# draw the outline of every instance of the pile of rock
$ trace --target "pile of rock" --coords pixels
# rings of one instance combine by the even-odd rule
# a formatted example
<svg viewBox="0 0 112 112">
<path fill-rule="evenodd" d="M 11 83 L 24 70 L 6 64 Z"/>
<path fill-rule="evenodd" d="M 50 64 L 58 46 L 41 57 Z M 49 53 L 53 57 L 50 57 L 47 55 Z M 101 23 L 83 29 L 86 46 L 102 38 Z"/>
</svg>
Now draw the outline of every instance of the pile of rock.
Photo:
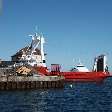
<svg viewBox="0 0 112 112">
<path fill-rule="evenodd" d="M 33 76 L 33 74 L 44 75 L 40 73 L 36 70 L 30 65 L 26 64 L 24 64 L 24 65 L 17 68 L 16 67 L 16 71 L 15 71 L 18 75 L 23 76 L 21 75 L 28 76 Z"/>
<path fill-rule="evenodd" d="M 41 75 L 42 77 L 43 74 L 36 70 L 30 65 L 26 64 L 24 64 L 24 65 L 16 67 L 8 68 L 1 68 L 0 71 L 0 76 L 17 76 L 15 75 L 20 76 L 33 76 L 33 74 Z"/>
</svg>

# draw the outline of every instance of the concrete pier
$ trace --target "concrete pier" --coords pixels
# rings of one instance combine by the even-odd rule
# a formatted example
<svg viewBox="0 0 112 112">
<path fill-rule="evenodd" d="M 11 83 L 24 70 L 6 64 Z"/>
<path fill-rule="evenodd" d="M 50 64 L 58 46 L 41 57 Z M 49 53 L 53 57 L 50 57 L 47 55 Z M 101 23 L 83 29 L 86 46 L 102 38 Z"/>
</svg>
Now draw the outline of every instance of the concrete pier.
<svg viewBox="0 0 112 112">
<path fill-rule="evenodd" d="M 64 79 L 63 77 L 53 76 L 41 76 L 37 77 L 29 76 L 31 77 L 16 76 L 9 76 L 8 78 L 4 76 L 5 77 L 1 77 L 0 80 L 0 90 L 15 90 L 20 89 L 18 90 L 31 89 L 46 88 L 60 88 L 64 87 Z"/>
</svg>

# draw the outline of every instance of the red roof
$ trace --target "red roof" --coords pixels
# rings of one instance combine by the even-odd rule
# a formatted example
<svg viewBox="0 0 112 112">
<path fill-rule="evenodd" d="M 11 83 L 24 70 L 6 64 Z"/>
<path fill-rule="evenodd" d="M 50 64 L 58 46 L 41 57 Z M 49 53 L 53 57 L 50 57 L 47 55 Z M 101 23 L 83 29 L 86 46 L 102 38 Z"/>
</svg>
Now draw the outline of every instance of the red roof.
<svg viewBox="0 0 112 112">
<path fill-rule="evenodd" d="M 21 56 L 23 53 L 23 51 L 26 55 L 26 53 L 30 54 L 31 52 L 31 47 L 32 46 L 23 48 L 15 54 L 12 56 Z M 41 53 L 39 49 L 37 47 L 34 52 L 34 55 L 41 55 Z"/>
</svg>

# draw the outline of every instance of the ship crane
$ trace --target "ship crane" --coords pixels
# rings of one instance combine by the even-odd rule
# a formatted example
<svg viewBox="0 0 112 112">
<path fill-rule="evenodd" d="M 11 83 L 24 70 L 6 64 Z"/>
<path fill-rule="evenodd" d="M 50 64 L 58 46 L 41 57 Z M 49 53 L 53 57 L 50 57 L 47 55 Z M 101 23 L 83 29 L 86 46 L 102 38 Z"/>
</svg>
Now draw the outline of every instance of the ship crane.
<svg viewBox="0 0 112 112">
<path fill-rule="evenodd" d="M 31 36 L 32 41 L 31 45 L 30 45 L 26 51 L 27 52 L 22 51 L 23 53 L 22 57 L 21 57 L 20 61 L 25 62 L 26 62 L 32 66 L 36 65 L 39 66 L 46 67 L 45 58 L 44 51 L 43 47 L 45 43 L 44 39 L 42 35 L 37 34 L 37 33 L 36 31 L 35 35 L 29 35 L 30 38 Z M 34 52 L 37 52 L 35 51 L 38 46 L 40 47 L 41 60 L 40 63 L 36 57 L 35 58 Z"/>
<path fill-rule="evenodd" d="M 33 35 L 29 35 L 32 39 L 32 41 L 31 48 L 32 46 L 31 51 L 31 60 L 34 60 L 33 54 L 34 54 L 36 48 L 40 45 L 41 59 L 42 63 L 41 61 L 43 67 L 46 67 L 45 60 L 44 51 L 43 47 L 45 43 L 44 39 L 42 35 L 38 35 L 36 32 L 35 36 Z M 36 60 L 35 59 L 35 61 L 36 61 Z"/>
</svg>

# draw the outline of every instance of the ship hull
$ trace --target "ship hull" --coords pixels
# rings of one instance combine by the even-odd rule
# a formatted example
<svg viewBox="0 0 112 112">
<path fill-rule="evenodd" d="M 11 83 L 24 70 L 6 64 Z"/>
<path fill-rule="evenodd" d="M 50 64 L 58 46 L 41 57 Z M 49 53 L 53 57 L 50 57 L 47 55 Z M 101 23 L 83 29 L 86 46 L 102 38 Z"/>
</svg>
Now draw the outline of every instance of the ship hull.
<svg viewBox="0 0 112 112">
<path fill-rule="evenodd" d="M 69 81 L 82 82 L 88 82 L 86 81 L 93 82 L 97 82 L 102 81 L 106 78 L 110 76 L 111 75 L 107 72 L 60 72 L 60 76 L 61 75 L 65 77 L 65 81 Z"/>
<path fill-rule="evenodd" d="M 110 76 L 109 72 L 67 72 L 53 71 L 49 72 L 45 71 L 48 69 L 45 67 L 39 67 L 35 66 L 34 68 L 38 71 L 44 75 L 50 76 L 57 75 L 63 76 L 65 79 L 65 81 L 69 81 L 82 82 L 89 82 L 87 81 L 92 82 L 97 82 L 102 81 L 106 78 Z"/>
<path fill-rule="evenodd" d="M 65 78 L 65 81 L 68 82 L 99 82 L 103 81 L 106 77 L 93 78 L 77 78 L 73 77 L 75 78 L 71 77 L 73 78 Z"/>
</svg>

